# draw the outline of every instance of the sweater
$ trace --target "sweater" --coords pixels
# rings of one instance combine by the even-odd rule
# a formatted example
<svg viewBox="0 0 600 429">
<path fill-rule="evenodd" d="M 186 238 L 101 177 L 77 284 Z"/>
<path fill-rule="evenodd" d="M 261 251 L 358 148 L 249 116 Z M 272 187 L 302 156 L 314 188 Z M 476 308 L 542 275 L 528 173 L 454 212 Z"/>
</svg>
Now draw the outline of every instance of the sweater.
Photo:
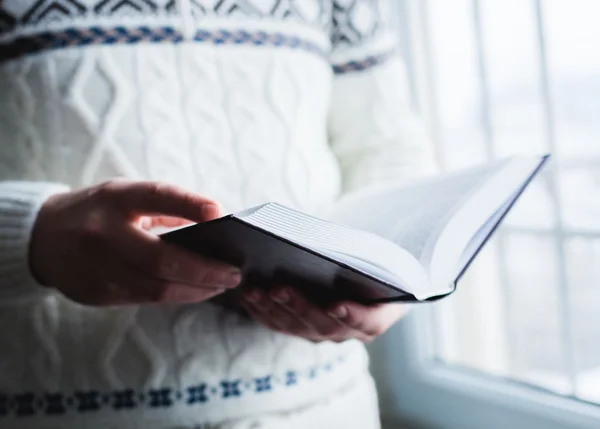
<svg viewBox="0 0 600 429">
<path fill-rule="evenodd" d="M 75 304 L 53 289 L 39 286 L 28 267 L 29 238 L 39 209 L 50 195 L 117 177 L 173 183 L 217 199 L 228 213 L 272 200 L 316 215 L 328 209 L 342 194 L 377 183 L 404 180 L 422 173 L 427 139 L 420 122 L 411 110 L 403 63 L 395 51 L 395 39 L 385 24 L 386 11 L 382 2 L 362 0 L 6 0 L 0 3 L 0 327 L 0 428 L 149 428 L 192 427 L 233 418 L 298 409 L 332 395 L 353 377 L 368 370 L 368 355 L 359 341 L 313 343 L 272 331 L 231 311 L 209 303 L 98 308 Z"/>
</svg>

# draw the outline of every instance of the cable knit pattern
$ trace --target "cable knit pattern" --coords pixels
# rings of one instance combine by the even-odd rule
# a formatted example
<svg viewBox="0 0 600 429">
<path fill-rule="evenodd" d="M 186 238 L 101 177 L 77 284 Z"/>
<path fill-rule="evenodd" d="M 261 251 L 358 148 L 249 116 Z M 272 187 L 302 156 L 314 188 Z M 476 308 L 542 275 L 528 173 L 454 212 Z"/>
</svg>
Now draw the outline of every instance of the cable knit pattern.
<svg viewBox="0 0 600 429">
<path fill-rule="evenodd" d="M 370 396 L 369 414 L 377 413 L 371 391 L 356 381 L 367 377 L 367 357 L 364 347 L 356 341 L 317 344 L 272 332 L 230 311 L 210 304 L 146 306 L 102 309 L 79 306 L 36 283 L 28 267 L 29 238 L 39 207 L 51 194 L 116 177 L 167 181 L 217 198 L 229 212 L 272 200 L 312 213 L 325 212 L 343 191 L 416 174 L 425 137 L 404 101 L 401 62 L 392 56 L 392 38 L 385 32 L 378 3 L 367 0 L 177 0 L 7 0 L 0 7 L 0 45 L 8 46 L 19 38 L 70 29 L 168 27 L 186 36 L 180 43 L 135 41 L 80 45 L 20 53 L 18 59 L 0 62 L 0 326 L 11 327 L 0 331 L 0 426 L 14 428 L 190 428 L 265 415 L 291 415 L 328 401 L 353 384 Z M 280 33 L 317 46 L 324 54 L 298 48 L 302 43 L 283 46 L 252 43 L 222 44 L 216 36 L 199 41 L 193 37 L 199 30 L 215 34 L 224 29 L 271 35 Z"/>
<path fill-rule="evenodd" d="M 23 297 L 44 294 L 49 292 L 41 287 L 30 272 L 28 258 L 30 236 L 37 213 L 41 205 L 53 194 L 68 190 L 66 186 L 50 183 L 28 182 L 24 183 L 4 181 L 0 183 L 0 245 L 0 277 L 1 281 L 0 294 L 0 300 L 16 297 Z"/>
</svg>

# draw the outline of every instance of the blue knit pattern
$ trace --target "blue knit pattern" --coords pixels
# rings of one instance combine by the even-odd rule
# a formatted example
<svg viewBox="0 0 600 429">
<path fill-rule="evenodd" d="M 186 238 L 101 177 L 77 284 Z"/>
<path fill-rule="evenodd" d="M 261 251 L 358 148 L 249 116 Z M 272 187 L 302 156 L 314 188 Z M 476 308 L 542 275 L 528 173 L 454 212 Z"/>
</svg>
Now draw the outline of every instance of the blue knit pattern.
<svg viewBox="0 0 600 429">
<path fill-rule="evenodd" d="M 171 43 L 176 44 L 184 41 L 183 34 L 172 27 L 122 27 L 106 28 L 102 27 L 72 28 L 55 32 L 46 32 L 20 37 L 8 42 L 0 43 L 0 62 L 16 59 L 29 55 L 51 50 L 81 47 L 92 45 L 108 45 L 150 43 Z M 328 54 L 321 47 L 310 41 L 281 33 L 268 33 L 263 31 L 229 30 L 218 30 L 212 31 L 198 30 L 193 37 L 193 41 L 199 43 L 209 43 L 217 45 L 240 45 L 263 46 L 301 50 L 326 58 Z M 384 62 L 391 55 L 385 54 L 333 66 L 334 73 L 339 74 L 364 70 Z"/>
<path fill-rule="evenodd" d="M 380 54 L 376 56 L 370 56 L 360 60 L 351 61 L 346 63 L 340 64 L 335 64 L 332 66 L 334 74 L 343 74 L 362 71 L 372 68 L 378 65 L 382 64 L 391 58 L 394 54 L 394 52 L 385 52 L 387 53 Z"/>
<path fill-rule="evenodd" d="M 101 27 L 73 28 L 55 32 L 44 32 L 28 36 L 20 37 L 12 41 L 0 44 L 0 61 L 5 61 L 44 51 L 72 47 L 79 47 L 91 45 L 106 45 L 148 43 L 179 43 L 184 40 L 183 33 L 171 27 L 143 27 L 121 27 L 107 28 Z M 261 31 L 252 32 L 244 30 L 218 30 L 212 31 L 198 30 L 192 40 L 201 43 L 210 43 L 218 45 L 246 45 L 280 47 L 304 50 L 322 56 L 327 54 L 316 44 L 296 37 L 278 33 L 268 33 Z"/>
<path fill-rule="evenodd" d="M 263 46 L 280 47 L 285 47 L 303 50 L 314 53 L 321 56 L 327 55 L 319 46 L 309 41 L 303 40 L 297 37 L 285 35 L 281 33 L 268 33 L 261 31 L 250 32 L 243 30 L 232 31 L 222 30 L 218 30 L 213 32 L 202 30 L 198 30 L 194 37 L 194 41 L 199 42 L 208 42 L 219 45 L 226 44 Z"/>
<path fill-rule="evenodd" d="M 125 389 L 103 392 L 97 390 L 77 391 L 68 393 L 60 392 L 33 393 L 25 392 L 10 394 L 0 392 L 0 420 L 11 417 L 24 418 L 41 415 L 56 416 L 78 413 L 92 414 L 96 412 L 111 410 L 120 411 L 147 409 L 163 409 L 179 405 L 195 407 L 221 400 L 238 399 L 251 394 L 264 394 L 294 387 L 302 383 L 308 383 L 322 375 L 333 371 L 336 364 L 343 362 L 345 358 L 341 357 L 333 363 L 328 363 L 318 367 L 313 367 L 300 371 L 290 370 L 280 375 L 271 374 L 246 380 L 240 379 L 221 380 L 216 384 L 198 383 L 180 388 L 160 387 L 139 391 L 132 389 Z"/>
</svg>

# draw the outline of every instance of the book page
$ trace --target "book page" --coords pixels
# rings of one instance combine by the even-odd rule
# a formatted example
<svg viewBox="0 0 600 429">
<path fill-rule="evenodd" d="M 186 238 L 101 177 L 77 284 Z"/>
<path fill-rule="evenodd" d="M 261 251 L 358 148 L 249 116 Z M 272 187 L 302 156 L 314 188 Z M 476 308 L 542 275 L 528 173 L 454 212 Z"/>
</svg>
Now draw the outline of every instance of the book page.
<svg viewBox="0 0 600 429">
<path fill-rule="evenodd" d="M 458 277 L 463 269 L 468 265 L 483 243 L 488 237 L 493 229 L 498 223 L 516 197 L 516 192 L 486 221 L 472 238 L 461 255 L 459 261 L 455 277 Z"/>
<path fill-rule="evenodd" d="M 409 252 L 424 266 L 428 265 L 432 244 L 446 223 L 463 202 L 505 164 L 504 160 L 493 165 L 455 173 L 448 174 L 403 187 L 389 187 L 353 195 L 341 200 L 330 216 L 331 221 L 374 233 L 395 243 Z"/>
<path fill-rule="evenodd" d="M 411 286 L 421 286 L 427 282 L 427 275 L 420 265 L 409 253 L 392 242 L 372 233 L 352 228 L 314 217 L 278 204 L 271 203 L 249 213 L 241 213 L 235 215 L 248 223 L 278 236 L 316 251 L 334 259 L 352 266 L 366 273 L 374 276 L 407 292 L 412 292 Z"/>
<path fill-rule="evenodd" d="M 451 292 L 461 260 L 481 244 L 491 229 L 484 226 L 492 225 L 503 208 L 508 207 L 507 200 L 522 188 L 540 162 L 539 157 L 503 160 L 481 167 L 442 175 L 403 186 L 396 185 L 357 193 L 341 200 L 326 221 L 276 204 L 269 204 L 242 219 L 267 231 L 355 267 L 360 266 L 362 270 L 380 278 L 387 272 L 386 281 L 405 287 L 404 291 L 411 293 L 420 299 Z"/>
<path fill-rule="evenodd" d="M 473 195 L 463 204 L 457 210 L 447 222 L 435 241 L 434 246 L 430 247 L 429 264 L 428 268 L 430 281 L 434 285 L 445 285 L 456 280 L 457 273 L 462 272 L 465 260 L 462 256 L 468 256 L 468 252 L 474 253 L 482 243 L 546 161 L 547 157 L 532 156 L 513 158 L 503 166 L 501 170 L 487 181 L 484 186 L 479 187 Z"/>
</svg>

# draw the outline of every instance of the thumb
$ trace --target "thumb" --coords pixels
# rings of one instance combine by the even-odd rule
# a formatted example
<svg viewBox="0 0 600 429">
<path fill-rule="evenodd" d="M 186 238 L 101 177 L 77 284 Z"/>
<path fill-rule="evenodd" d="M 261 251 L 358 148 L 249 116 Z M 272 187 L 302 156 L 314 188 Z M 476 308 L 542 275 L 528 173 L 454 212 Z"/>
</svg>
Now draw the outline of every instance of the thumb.
<svg viewBox="0 0 600 429">
<path fill-rule="evenodd" d="M 169 216 L 142 216 L 139 220 L 139 226 L 143 229 L 148 230 L 161 227 L 166 228 L 171 228 L 183 226 L 191 224 L 192 222 L 188 220 L 180 218 Z"/>
<path fill-rule="evenodd" d="M 137 219 L 140 215 L 161 216 L 175 217 L 195 222 L 202 222 L 213 219 L 221 215 L 222 210 L 217 202 L 199 194 L 187 191 L 176 186 L 157 182 L 122 182 L 118 181 L 111 184 L 111 195 L 118 207 L 122 209 L 126 215 L 133 219 Z"/>
<path fill-rule="evenodd" d="M 204 215 L 206 216 L 205 221 L 216 219 L 224 216 L 224 210 L 222 206 L 217 202 L 213 201 L 213 202 L 214 203 L 205 205 L 204 210 Z"/>
<path fill-rule="evenodd" d="M 142 229 L 149 230 L 155 228 L 172 228 L 189 225 L 194 222 L 189 220 L 177 217 L 161 215 L 162 216 L 141 216 L 138 224 Z M 210 205 L 205 206 L 205 211 L 206 221 L 218 218 L 223 216 L 223 211 L 220 205 L 216 203 L 215 207 Z"/>
</svg>

